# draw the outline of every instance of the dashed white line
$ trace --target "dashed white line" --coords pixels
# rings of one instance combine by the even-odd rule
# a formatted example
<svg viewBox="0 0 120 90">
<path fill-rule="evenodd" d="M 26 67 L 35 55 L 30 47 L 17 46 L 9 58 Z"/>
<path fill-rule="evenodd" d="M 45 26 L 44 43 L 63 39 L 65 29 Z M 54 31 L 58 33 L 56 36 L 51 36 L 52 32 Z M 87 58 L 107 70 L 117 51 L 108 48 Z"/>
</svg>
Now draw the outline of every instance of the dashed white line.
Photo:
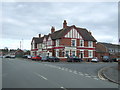
<svg viewBox="0 0 120 90">
<path fill-rule="evenodd" d="M 92 76 L 86 76 L 84 77 L 89 77 L 90 78 Z"/>
<path fill-rule="evenodd" d="M 92 78 L 98 80 L 100 79 L 97 78 Z"/>
<path fill-rule="evenodd" d="M 35 73 L 36 75 L 44 79 L 44 80 L 48 80 L 48 79 L 41 75 L 37 73 Z"/>
<path fill-rule="evenodd" d="M 82 73 L 80 74 L 78 75 L 80 75 L 84 76 L 83 75 Z"/>
<path fill-rule="evenodd" d="M 84 74 L 87 76 L 89 74 Z"/>
<path fill-rule="evenodd" d="M 61 70 L 64 70 L 64 68 L 61 68 Z"/>
<path fill-rule="evenodd" d="M 69 70 L 69 72 L 72 72 L 72 70 Z"/>
<path fill-rule="evenodd" d="M 75 74 L 77 74 L 77 71 L 72 72 Z"/>
</svg>

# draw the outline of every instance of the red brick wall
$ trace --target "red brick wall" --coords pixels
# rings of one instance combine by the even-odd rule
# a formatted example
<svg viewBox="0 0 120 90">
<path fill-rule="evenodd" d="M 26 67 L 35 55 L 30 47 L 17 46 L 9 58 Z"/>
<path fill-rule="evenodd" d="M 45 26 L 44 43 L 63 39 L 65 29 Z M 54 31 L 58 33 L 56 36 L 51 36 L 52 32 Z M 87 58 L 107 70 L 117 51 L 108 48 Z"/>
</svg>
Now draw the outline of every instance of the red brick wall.
<svg viewBox="0 0 120 90">
<path fill-rule="evenodd" d="M 88 57 L 88 50 L 85 50 L 84 53 L 84 57 Z"/>
<path fill-rule="evenodd" d="M 96 57 L 96 51 L 93 51 L 93 57 Z"/>
<path fill-rule="evenodd" d="M 96 42 L 93 42 L 93 47 L 96 47 Z"/>
<path fill-rule="evenodd" d="M 67 39 L 63 38 L 64 39 L 60 39 L 60 45 L 69 46 L 71 46 L 71 39 Z"/>
<path fill-rule="evenodd" d="M 77 57 L 79 57 L 79 55 L 80 51 L 78 49 L 76 53 Z"/>
<path fill-rule="evenodd" d="M 52 41 L 52 42 L 53 47 L 54 46 L 56 45 L 55 40 Z"/>
<path fill-rule="evenodd" d="M 84 46 L 87 47 L 88 47 L 88 41 L 84 41 Z"/>
<path fill-rule="evenodd" d="M 77 44 L 75 45 L 80 46 L 80 40 L 79 39 L 75 40 L 77 41 Z"/>
</svg>

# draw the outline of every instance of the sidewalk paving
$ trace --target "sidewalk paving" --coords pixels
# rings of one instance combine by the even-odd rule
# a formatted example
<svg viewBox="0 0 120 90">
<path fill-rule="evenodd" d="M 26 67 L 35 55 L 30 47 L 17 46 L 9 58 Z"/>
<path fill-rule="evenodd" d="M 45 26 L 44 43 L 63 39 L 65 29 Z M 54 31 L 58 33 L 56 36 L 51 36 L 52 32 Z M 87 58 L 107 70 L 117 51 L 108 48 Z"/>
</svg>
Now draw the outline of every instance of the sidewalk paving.
<svg viewBox="0 0 120 90">
<path fill-rule="evenodd" d="M 118 80 L 120 80 L 118 76 L 119 76 L 120 72 L 120 69 L 119 71 L 117 65 L 116 67 L 114 66 L 115 67 L 111 67 L 104 69 L 106 70 L 102 70 L 104 71 L 102 72 L 105 77 L 106 78 L 110 81 L 117 83 L 119 83 L 120 85 L 120 81 Z"/>
</svg>

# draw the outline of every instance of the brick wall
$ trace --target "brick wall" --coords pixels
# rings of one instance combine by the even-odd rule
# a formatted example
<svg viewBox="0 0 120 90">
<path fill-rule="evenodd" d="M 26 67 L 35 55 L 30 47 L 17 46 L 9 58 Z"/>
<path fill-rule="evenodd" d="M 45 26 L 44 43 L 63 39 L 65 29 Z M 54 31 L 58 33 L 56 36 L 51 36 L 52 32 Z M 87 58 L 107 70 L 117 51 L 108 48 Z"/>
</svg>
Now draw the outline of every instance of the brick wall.
<svg viewBox="0 0 120 90">
<path fill-rule="evenodd" d="M 85 50 L 84 53 L 84 57 L 88 57 L 88 50 Z"/>
<path fill-rule="evenodd" d="M 84 41 L 84 46 L 87 47 L 88 47 L 88 41 Z"/>
<path fill-rule="evenodd" d="M 60 39 L 60 45 L 69 46 L 71 46 L 71 39 L 67 39 L 63 38 L 64 39 Z"/>
<path fill-rule="evenodd" d="M 80 46 L 80 40 L 79 39 L 75 40 L 77 41 L 77 44 L 75 45 Z"/>
</svg>

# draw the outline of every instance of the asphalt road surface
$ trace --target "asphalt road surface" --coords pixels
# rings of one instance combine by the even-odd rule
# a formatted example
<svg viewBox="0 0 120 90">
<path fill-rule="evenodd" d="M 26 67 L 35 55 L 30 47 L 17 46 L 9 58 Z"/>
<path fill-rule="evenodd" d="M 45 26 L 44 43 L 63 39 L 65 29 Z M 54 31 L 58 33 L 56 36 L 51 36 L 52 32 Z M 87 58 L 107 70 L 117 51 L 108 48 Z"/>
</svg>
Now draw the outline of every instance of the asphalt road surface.
<svg viewBox="0 0 120 90">
<path fill-rule="evenodd" d="M 110 82 L 106 80 L 102 80 L 98 78 L 97 73 L 100 69 L 106 66 L 113 66 L 118 64 L 116 63 L 94 63 L 80 62 L 76 63 L 60 62 L 44 62 L 34 61 L 25 59 L 21 59 L 15 58 L 17 59 L 12 59 L 4 58 L 2 61 L 2 88 L 61 88 L 65 90 L 67 89 L 65 88 L 118 88 L 118 85 L 114 83 Z"/>
</svg>

